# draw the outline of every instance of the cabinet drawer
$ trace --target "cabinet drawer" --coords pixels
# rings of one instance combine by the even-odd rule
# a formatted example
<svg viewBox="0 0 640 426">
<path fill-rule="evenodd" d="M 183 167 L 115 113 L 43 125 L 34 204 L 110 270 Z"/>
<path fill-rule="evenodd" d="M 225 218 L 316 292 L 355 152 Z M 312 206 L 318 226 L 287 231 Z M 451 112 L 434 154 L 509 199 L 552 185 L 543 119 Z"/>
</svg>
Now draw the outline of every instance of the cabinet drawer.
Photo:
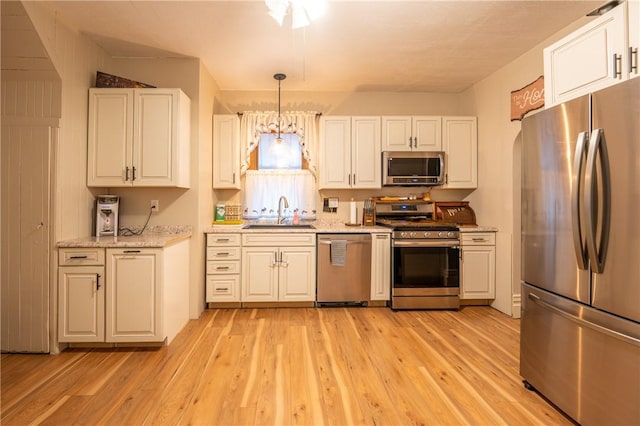
<svg viewBox="0 0 640 426">
<path fill-rule="evenodd" d="M 241 234 L 234 234 L 224 233 L 226 234 L 218 233 L 208 233 L 207 236 L 207 246 L 239 246 L 241 241 Z"/>
<path fill-rule="evenodd" d="M 240 271 L 240 260 L 236 261 L 207 261 L 206 272 L 208 274 L 238 274 Z"/>
<path fill-rule="evenodd" d="M 213 276 L 208 276 L 206 280 L 206 302 L 229 302 L 240 301 L 240 275 L 215 275 Z"/>
<path fill-rule="evenodd" d="M 105 265 L 105 252 L 103 248 L 61 248 L 59 251 L 59 266 L 70 266 L 93 265 Z"/>
<path fill-rule="evenodd" d="M 316 242 L 316 235 L 313 233 L 283 233 L 277 232 L 275 233 L 250 233 L 242 234 L 242 242 L 243 246 L 264 246 L 268 247 L 289 246 L 315 246 Z"/>
<path fill-rule="evenodd" d="M 495 232 L 483 232 L 481 233 L 461 233 L 461 241 L 462 245 L 495 245 Z"/>
<path fill-rule="evenodd" d="M 220 260 L 222 261 L 227 260 L 240 260 L 240 247 L 207 247 L 207 261 Z"/>
</svg>

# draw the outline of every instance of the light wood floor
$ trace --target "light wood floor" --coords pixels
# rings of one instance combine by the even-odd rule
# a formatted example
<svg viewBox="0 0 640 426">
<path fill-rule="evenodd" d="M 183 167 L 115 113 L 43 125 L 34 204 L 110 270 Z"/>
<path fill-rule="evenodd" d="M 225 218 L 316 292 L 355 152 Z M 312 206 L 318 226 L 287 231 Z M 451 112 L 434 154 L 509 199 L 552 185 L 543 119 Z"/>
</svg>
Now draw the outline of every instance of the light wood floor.
<svg viewBox="0 0 640 426">
<path fill-rule="evenodd" d="M 55 424 L 173 425 L 178 424 L 217 425 L 356 425 L 459 425 L 466 424 L 483 425 L 572 424 L 538 395 L 524 389 L 518 372 L 519 322 L 488 307 L 466 307 L 459 311 L 392 311 L 386 308 L 319 308 L 207 310 L 199 320 L 190 321 L 170 346 L 156 349 L 68 350 L 59 355 L 1 355 L 1 421 L 2 425 Z"/>
</svg>

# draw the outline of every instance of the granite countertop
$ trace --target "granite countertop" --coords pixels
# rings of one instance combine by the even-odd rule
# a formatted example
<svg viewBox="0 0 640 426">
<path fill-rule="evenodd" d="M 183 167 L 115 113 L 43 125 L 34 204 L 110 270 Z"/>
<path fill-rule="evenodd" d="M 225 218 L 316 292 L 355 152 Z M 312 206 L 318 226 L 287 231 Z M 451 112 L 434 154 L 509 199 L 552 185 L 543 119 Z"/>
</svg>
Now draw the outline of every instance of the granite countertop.
<svg viewBox="0 0 640 426">
<path fill-rule="evenodd" d="M 380 226 L 353 226 L 347 225 L 343 222 L 338 220 L 326 220 L 308 221 L 304 220 L 300 224 L 308 224 L 313 226 L 313 228 L 298 228 L 294 227 L 270 228 L 262 228 L 246 229 L 242 227 L 252 222 L 247 221 L 242 225 L 213 225 L 204 230 L 205 233 L 280 233 L 284 232 L 289 233 L 382 233 L 390 233 L 393 231 L 389 228 Z"/>
<path fill-rule="evenodd" d="M 285 232 L 290 233 L 370 233 L 374 232 L 391 233 L 392 229 L 387 227 L 379 226 L 350 226 L 339 220 L 325 220 L 303 221 L 300 223 L 312 225 L 315 228 L 300 228 L 283 226 L 282 228 L 259 228 L 247 229 L 242 227 L 253 222 L 247 221 L 241 225 L 234 225 L 214 224 L 203 231 L 206 233 L 277 233 Z M 460 232 L 497 232 L 499 228 L 487 226 L 468 225 L 464 225 L 459 227 Z"/>
<path fill-rule="evenodd" d="M 130 247 L 141 248 L 160 248 L 168 246 L 183 240 L 189 239 L 192 235 L 192 230 L 191 226 L 156 226 L 144 231 L 141 235 L 119 236 L 115 237 L 105 236 L 98 237 L 92 236 L 68 240 L 59 241 L 56 245 L 60 248 L 89 247 L 118 248 L 125 248 Z"/>
<path fill-rule="evenodd" d="M 498 232 L 498 228 L 489 226 L 469 225 L 462 225 L 464 226 L 459 226 L 459 230 L 461 233 L 466 232 Z"/>
</svg>

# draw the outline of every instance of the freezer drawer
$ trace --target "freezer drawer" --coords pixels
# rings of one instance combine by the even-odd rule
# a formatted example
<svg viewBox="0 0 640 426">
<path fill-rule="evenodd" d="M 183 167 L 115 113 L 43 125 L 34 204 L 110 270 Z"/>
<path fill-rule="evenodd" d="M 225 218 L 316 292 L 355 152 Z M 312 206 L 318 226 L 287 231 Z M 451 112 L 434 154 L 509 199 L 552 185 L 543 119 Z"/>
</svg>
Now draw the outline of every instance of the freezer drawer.
<svg viewBox="0 0 640 426">
<path fill-rule="evenodd" d="M 580 424 L 640 424 L 640 328 L 640 324 L 625 320 L 525 284 L 522 291 L 521 349 L 520 370 L 522 377 L 542 394 Z"/>
</svg>

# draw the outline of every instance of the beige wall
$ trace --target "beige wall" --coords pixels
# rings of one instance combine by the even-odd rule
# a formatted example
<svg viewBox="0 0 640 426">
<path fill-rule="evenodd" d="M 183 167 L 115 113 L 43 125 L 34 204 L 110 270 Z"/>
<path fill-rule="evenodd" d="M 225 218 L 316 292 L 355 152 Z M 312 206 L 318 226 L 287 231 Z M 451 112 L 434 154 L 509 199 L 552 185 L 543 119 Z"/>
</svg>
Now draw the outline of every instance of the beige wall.
<svg viewBox="0 0 640 426">
<path fill-rule="evenodd" d="M 510 92 L 519 89 L 543 75 L 543 48 L 557 40 L 585 23 L 587 19 L 583 18 L 559 32 L 504 67 L 478 83 L 464 93 L 465 103 L 472 105 L 472 113 L 478 117 L 478 189 L 467 196 L 476 213 L 478 224 L 498 227 L 497 240 L 496 299 L 492 306 L 506 313 L 519 317 L 520 313 L 520 176 L 520 121 L 510 121 Z"/>
</svg>

